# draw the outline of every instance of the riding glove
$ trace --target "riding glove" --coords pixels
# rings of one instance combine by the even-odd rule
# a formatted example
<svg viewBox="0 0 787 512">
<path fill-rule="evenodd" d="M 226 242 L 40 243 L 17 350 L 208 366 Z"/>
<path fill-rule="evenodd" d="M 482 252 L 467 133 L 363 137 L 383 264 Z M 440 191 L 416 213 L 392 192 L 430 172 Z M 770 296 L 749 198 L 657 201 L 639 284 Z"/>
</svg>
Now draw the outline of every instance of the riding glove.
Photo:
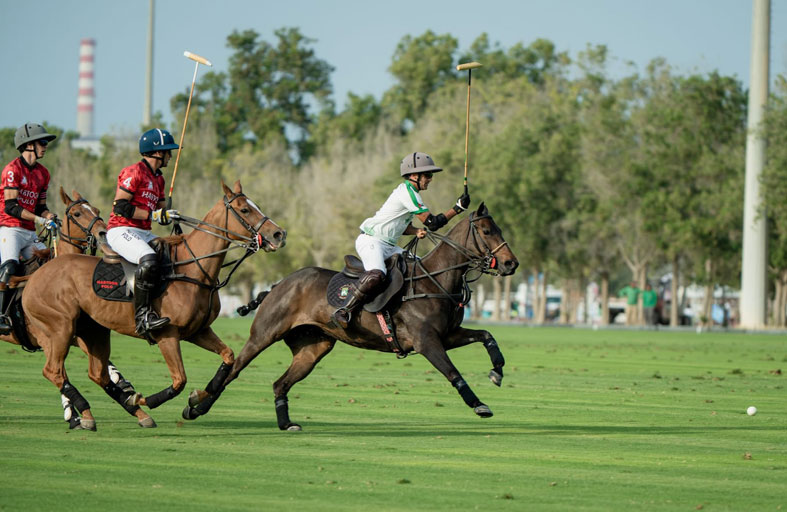
<svg viewBox="0 0 787 512">
<path fill-rule="evenodd" d="M 51 220 L 40 216 L 36 216 L 35 222 L 48 230 L 55 230 L 57 227 L 57 221 L 55 216 Z"/>
<path fill-rule="evenodd" d="M 179 216 L 179 211 L 172 209 L 168 210 L 164 209 L 157 209 L 152 212 L 151 217 L 152 220 L 157 222 L 161 225 L 169 225 L 171 222 L 173 217 Z"/>
<path fill-rule="evenodd" d="M 470 196 L 465 192 L 463 195 L 459 197 L 456 203 L 453 207 L 454 210 L 457 214 L 460 213 L 468 208 L 470 204 Z"/>
</svg>

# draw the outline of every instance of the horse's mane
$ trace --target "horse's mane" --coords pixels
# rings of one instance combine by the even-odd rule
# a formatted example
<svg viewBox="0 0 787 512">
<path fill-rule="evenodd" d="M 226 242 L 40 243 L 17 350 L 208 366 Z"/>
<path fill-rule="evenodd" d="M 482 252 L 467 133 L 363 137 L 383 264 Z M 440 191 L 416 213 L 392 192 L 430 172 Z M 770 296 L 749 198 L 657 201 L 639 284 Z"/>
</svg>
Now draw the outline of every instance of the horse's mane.
<svg viewBox="0 0 787 512">
<path fill-rule="evenodd" d="M 454 231 L 458 231 L 461 227 L 469 229 L 468 225 L 469 223 L 469 218 L 470 217 L 466 216 L 458 222 L 446 233 L 445 238 L 451 238 Z M 426 260 L 437 249 L 443 244 L 442 239 L 424 255 L 420 260 Z"/>
<path fill-rule="evenodd" d="M 161 240 L 170 246 L 175 246 L 180 244 L 184 242 L 185 236 L 181 234 L 179 235 L 171 235 L 159 238 L 163 239 Z"/>
</svg>

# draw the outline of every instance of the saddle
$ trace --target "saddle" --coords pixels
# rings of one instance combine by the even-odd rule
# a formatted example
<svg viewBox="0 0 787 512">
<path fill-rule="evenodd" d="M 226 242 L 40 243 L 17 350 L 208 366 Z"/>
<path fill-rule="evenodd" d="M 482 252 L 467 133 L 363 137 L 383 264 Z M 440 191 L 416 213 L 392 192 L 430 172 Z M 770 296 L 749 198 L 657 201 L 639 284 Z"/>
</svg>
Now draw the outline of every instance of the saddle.
<svg viewBox="0 0 787 512">
<path fill-rule="evenodd" d="M 102 244 L 101 248 L 104 255 L 95 268 L 92 279 L 93 289 L 96 295 L 104 300 L 126 302 L 132 302 L 136 270 L 138 266 L 126 260 L 106 244 Z M 161 238 L 157 238 L 148 243 L 156 252 L 163 275 L 172 273 L 173 265 L 171 257 L 170 244 Z M 152 294 L 152 298 L 156 298 L 162 295 L 170 281 L 162 279 Z"/>
<path fill-rule="evenodd" d="M 356 283 L 358 279 L 365 271 L 361 260 L 353 255 L 345 255 L 345 266 L 342 271 L 332 277 L 327 288 L 327 300 L 330 305 L 337 308 L 344 307 L 350 298 L 350 285 Z M 364 310 L 373 313 L 381 311 L 402 288 L 406 266 L 405 259 L 399 254 L 395 254 L 385 261 L 387 273 L 387 278 L 384 289 L 369 302 L 363 305 Z"/>
</svg>

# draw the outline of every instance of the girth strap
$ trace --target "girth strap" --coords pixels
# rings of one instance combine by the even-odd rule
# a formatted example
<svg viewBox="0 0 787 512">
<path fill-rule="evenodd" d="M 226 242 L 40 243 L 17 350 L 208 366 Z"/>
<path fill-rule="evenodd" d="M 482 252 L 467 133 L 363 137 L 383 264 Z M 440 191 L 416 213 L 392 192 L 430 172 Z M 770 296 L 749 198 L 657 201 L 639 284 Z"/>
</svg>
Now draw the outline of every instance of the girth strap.
<svg viewBox="0 0 787 512">
<path fill-rule="evenodd" d="M 376 313 L 377 318 L 382 330 L 383 338 L 388 344 L 399 360 L 407 357 L 408 353 L 403 350 L 396 336 L 393 322 L 389 313 L 386 309 L 384 309 Z"/>
</svg>

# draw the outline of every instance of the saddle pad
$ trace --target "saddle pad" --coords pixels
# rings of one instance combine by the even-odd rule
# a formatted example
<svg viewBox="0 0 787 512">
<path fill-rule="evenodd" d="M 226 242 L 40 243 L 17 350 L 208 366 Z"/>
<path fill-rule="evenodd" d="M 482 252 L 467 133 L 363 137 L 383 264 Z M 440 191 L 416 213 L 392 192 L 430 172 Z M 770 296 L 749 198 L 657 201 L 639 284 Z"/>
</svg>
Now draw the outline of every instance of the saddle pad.
<svg viewBox="0 0 787 512">
<path fill-rule="evenodd" d="M 112 301 L 130 302 L 133 298 L 127 291 L 126 278 L 121 264 L 109 264 L 100 259 L 95 268 L 92 279 L 94 291 L 99 298 Z"/>
<path fill-rule="evenodd" d="M 356 283 L 358 278 L 352 278 L 340 272 L 333 276 L 329 282 L 327 289 L 327 299 L 329 304 L 334 307 L 339 308 L 344 307 L 351 297 L 350 288 L 351 283 Z M 375 313 L 383 309 L 393 296 L 397 294 L 402 287 L 404 280 L 401 272 L 397 267 L 390 273 L 390 277 L 386 282 L 386 288 L 379 293 L 374 299 L 363 306 L 364 310 Z"/>
</svg>

